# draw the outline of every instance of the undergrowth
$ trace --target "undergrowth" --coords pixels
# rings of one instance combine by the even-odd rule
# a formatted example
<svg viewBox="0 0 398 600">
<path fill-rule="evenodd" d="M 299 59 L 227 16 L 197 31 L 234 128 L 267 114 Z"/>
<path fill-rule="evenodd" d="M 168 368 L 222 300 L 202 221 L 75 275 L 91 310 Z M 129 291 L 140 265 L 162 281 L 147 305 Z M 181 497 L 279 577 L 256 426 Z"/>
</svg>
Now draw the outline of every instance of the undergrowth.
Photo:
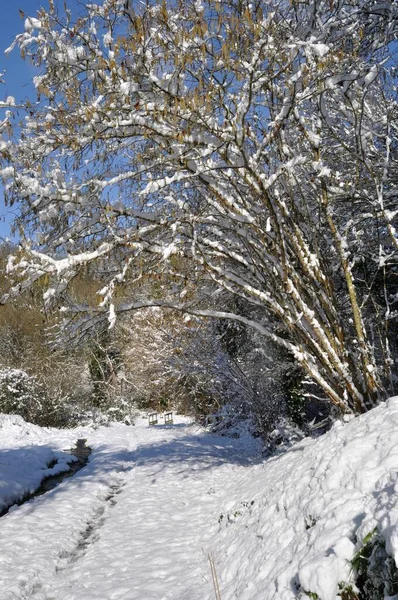
<svg viewBox="0 0 398 600">
<path fill-rule="evenodd" d="M 384 539 L 375 527 L 363 540 L 363 545 L 354 556 L 351 562 L 352 567 L 355 578 L 355 583 L 358 590 L 358 596 L 359 600 L 383 600 L 387 596 L 393 596 L 398 593 L 398 570 L 394 560 L 386 551 L 386 544 Z"/>
<path fill-rule="evenodd" d="M 355 554 L 350 562 L 351 565 L 352 583 L 340 582 L 337 596 L 344 600 L 384 600 L 388 597 L 395 597 L 398 593 L 398 569 L 393 558 L 386 552 L 386 543 L 379 531 L 375 528 L 365 536 L 362 546 Z M 304 594 L 312 600 L 319 600 L 319 596 L 315 592 L 309 591 L 304 591 Z"/>
</svg>

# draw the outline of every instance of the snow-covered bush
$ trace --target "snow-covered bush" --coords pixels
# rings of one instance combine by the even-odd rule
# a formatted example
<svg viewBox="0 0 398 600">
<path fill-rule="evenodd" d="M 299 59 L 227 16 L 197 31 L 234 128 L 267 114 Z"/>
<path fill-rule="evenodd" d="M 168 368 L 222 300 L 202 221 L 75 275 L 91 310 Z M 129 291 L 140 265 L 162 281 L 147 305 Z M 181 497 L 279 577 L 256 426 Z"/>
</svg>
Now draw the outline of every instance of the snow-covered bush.
<svg viewBox="0 0 398 600">
<path fill-rule="evenodd" d="M 134 425 L 138 415 L 139 411 L 135 404 L 130 399 L 121 397 L 112 397 L 109 402 L 101 407 L 90 405 L 76 413 L 76 423 L 79 423 L 80 425 L 94 427 L 95 429 L 101 426 L 107 426 L 114 422 L 118 422 L 127 425 Z"/>
<path fill-rule="evenodd" d="M 44 392 L 42 387 L 34 377 L 19 369 L 4 368 L 0 370 L 0 411 L 4 413 L 15 414 L 19 415 L 28 421 L 37 423 L 42 415 L 43 411 Z"/>
<path fill-rule="evenodd" d="M 46 386 L 35 377 L 20 369 L 2 367 L 0 370 L 0 412 L 19 415 L 27 421 L 43 426 L 53 426 L 64 427 L 72 425 L 76 423 L 75 412 L 69 402 L 70 399 L 66 396 L 59 397 L 49 394 Z"/>
<path fill-rule="evenodd" d="M 300 428 L 296 426 L 288 419 L 281 419 L 275 426 L 275 427 L 269 434 L 266 439 L 266 447 L 269 452 L 273 452 L 277 450 L 285 450 L 304 438 L 304 433 Z"/>
<path fill-rule="evenodd" d="M 137 415 L 137 408 L 133 401 L 129 398 L 122 395 L 113 395 L 109 400 L 107 404 L 98 412 L 97 416 L 103 424 L 113 422 L 121 422 L 127 425 L 133 425 Z"/>
<path fill-rule="evenodd" d="M 236 438 L 244 437 L 248 436 L 255 437 L 257 433 L 255 424 L 252 415 L 246 412 L 243 407 L 239 407 L 233 404 L 228 404 L 224 406 L 216 413 L 209 415 L 204 419 L 203 424 L 213 433 L 220 435 Z"/>
</svg>

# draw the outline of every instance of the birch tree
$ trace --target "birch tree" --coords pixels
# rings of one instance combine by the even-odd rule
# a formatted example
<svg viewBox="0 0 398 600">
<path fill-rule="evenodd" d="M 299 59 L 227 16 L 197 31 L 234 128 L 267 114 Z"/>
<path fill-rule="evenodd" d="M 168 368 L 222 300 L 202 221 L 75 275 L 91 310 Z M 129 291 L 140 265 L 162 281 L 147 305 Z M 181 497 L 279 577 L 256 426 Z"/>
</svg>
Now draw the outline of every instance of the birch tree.
<svg viewBox="0 0 398 600">
<path fill-rule="evenodd" d="M 38 97 L 15 122 L 13 138 L 2 141 L 3 175 L 10 203 L 20 202 L 24 237 L 20 254 L 10 258 L 8 271 L 15 280 L 11 296 L 42 278 L 48 285 L 44 300 L 49 304 L 60 295 L 66 299 L 69 282 L 90 263 L 97 262 L 107 279 L 94 306 L 71 305 L 81 331 L 106 315 L 112 328 L 118 315 L 144 306 L 171 306 L 185 313 L 243 321 L 286 349 L 331 402 L 344 411 L 365 412 L 390 393 L 392 356 L 388 343 L 388 327 L 393 315 L 391 290 L 375 295 L 372 282 L 360 280 L 361 265 L 371 262 L 374 274 L 395 269 L 398 243 L 394 224 L 397 212 L 397 110 L 391 41 L 397 37 L 397 4 L 390 0 L 381 4 L 371 0 L 293 2 L 256 0 L 131 2 L 123 0 L 104 0 L 75 15 L 50 0 L 48 9 L 25 19 L 25 30 L 14 43 L 39 69 L 34 81 Z M 239 313 L 223 311 L 218 298 L 223 289 L 260 308 L 264 317 L 252 320 Z M 139 285 L 149 279 L 158 280 L 163 293 L 148 296 Z M 123 286 L 131 291 L 131 298 L 117 292 Z M 277 330 L 267 327 L 270 321 L 282 324 Z"/>
</svg>

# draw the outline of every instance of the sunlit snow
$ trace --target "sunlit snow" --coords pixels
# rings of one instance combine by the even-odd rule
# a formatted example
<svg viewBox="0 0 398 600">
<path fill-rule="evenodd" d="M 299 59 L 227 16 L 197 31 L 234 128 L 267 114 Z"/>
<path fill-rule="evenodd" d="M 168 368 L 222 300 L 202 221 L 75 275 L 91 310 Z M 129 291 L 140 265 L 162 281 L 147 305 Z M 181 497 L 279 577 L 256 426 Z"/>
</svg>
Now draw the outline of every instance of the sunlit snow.
<svg viewBox="0 0 398 600">
<path fill-rule="evenodd" d="M 331 431 L 317 440 L 305 440 L 279 455 L 265 460 L 252 438 L 232 439 L 208 434 L 185 419 L 176 417 L 174 425 L 149 427 L 145 416 L 138 418 L 134 427 L 117 424 L 108 427 L 67 430 L 43 429 L 26 423 L 19 417 L 1 416 L 0 498 L 9 503 L 12 486 L 15 496 L 45 475 L 47 462 L 84 436 L 93 450 L 88 466 L 47 494 L 14 509 L 0 520 L 1 600 L 28 598 L 35 600 L 167 600 L 214 600 L 214 593 L 208 556 L 214 559 L 223 599 L 256 600 L 290 600 L 300 597 L 300 590 L 310 590 L 322 600 L 335 600 L 339 583 L 350 579 L 350 559 L 367 534 L 377 527 L 386 540 L 388 553 L 398 559 L 397 508 L 396 504 L 398 451 L 395 438 L 398 421 L 398 397 L 347 424 L 336 423 Z"/>
</svg>

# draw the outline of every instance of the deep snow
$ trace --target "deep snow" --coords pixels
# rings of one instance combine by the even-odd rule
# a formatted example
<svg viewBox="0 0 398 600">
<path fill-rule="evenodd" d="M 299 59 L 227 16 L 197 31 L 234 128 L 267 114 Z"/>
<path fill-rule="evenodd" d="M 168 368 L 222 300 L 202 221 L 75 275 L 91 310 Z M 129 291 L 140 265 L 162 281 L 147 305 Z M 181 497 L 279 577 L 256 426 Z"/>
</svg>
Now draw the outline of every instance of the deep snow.
<svg viewBox="0 0 398 600">
<path fill-rule="evenodd" d="M 290 600 L 301 597 L 299 589 L 317 593 L 321 600 L 336 600 L 338 582 L 348 582 L 352 574 L 349 562 L 365 536 L 377 526 L 387 542 L 387 551 L 398 560 L 397 447 L 398 397 L 347 424 L 337 423 L 330 432 L 317 440 L 304 440 L 282 455 L 264 461 L 256 444 L 245 438 L 233 440 L 205 433 L 181 417 L 174 426 L 148 427 L 146 419 L 138 419 L 134 428 L 116 424 L 101 428 L 60 431 L 29 425 L 18 417 L 0 416 L 0 498 L 9 503 L 10 496 L 32 487 L 42 477 L 53 452 L 64 462 L 63 449 L 72 447 L 77 438 L 85 437 L 93 451 L 88 466 L 52 491 L 12 510 L 0 520 L 0 600 L 215 600 L 208 556 L 214 556 L 223 600 Z"/>
</svg>

